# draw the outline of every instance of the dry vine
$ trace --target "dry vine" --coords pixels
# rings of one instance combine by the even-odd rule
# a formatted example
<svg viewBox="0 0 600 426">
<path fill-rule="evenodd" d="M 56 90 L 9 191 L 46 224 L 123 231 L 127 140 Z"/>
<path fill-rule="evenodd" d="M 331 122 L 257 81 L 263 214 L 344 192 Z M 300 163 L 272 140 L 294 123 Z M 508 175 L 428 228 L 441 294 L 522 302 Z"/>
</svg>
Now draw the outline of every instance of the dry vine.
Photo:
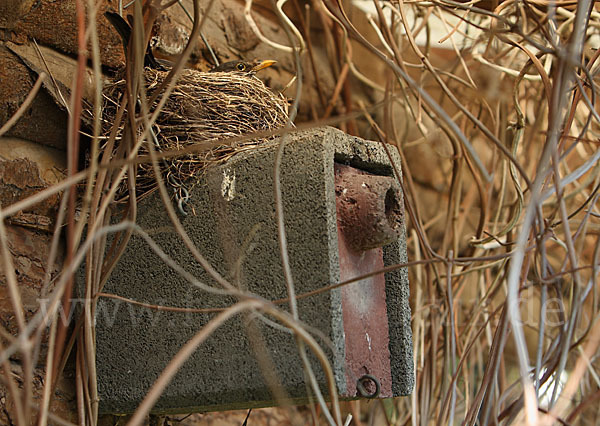
<svg viewBox="0 0 600 426">
<path fill-rule="evenodd" d="M 599 423 L 598 346 L 600 342 L 598 283 L 600 260 L 600 151 L 599 147 L 600 119 L 596 108 L 600 14 L 592 1 L 374 1 L 367 27 L 360 27 L 341 1 L 312 0 L 304 10 L 281 1 L 274 7 L 289 35 L 288 49 L 295 57 L 298 80 L 314 78 L 316 86 L 327 71 L 336 83 L 331 94 L 319 89 L 311 125 L 334 124 L 351 133 L 397 146 L 401 154 L 408 225 L 415 356 L 416 386 L 412 396 L 370 405 L 351 403 L 354 421 L 381 419 L 391 424 L 588 424 Z M 155 86 L 145 86 L 141 58 L 145 49 L 141 37 L 128 57 L 129 77 L 118 84 L 124 94 L 110 111 L 115 123 L 100 151 L 101 122 L 94 122 L 95 142 L 87 171 L 76 172 L 81 91 L 74 91 L 69 143 L 70 171 L 66 181 L 0 211 L 0 250 L 4 271 L 15 270 L 3 233 L 3 220 L 26 206 L 66 189 L 55 233 L 55 248 L 66 224 L 67 260 L 49 295 L 48 306 L 27 321 L 18 316 L 19 336 L 3 336 L 9 344 L 1 349 L 2 380 L 14 400 L 19 424 L 27 424 L 37 414 L 39 423 L 60 422 L 48 409 L 52 390 L 71 350 L 75 348 L 78 413 L 82 424 L 97 424 L 98 397 L 96 388 L 94 324 L 95 305 L 105 283 L 136 227 L 137 199 L 129 196 L 121 217 L 109 219 L 110 206 L 124 184 L 132 194 L 144 178 L 157 182 L 175 228 L 194 257 L 238 303 L 216 317 L 170 364 L 131 421 L 139 425 L 170 378 L 192 350 L 229 317 L 252 309 L 294 329 L 299 344 L 315 353 L 326 372 L 329 365 L 309 332 L 294 318 L 273 305 L 238 289 L 216 272 L 194 246 L 176 217 L 163 181 L 161 165 L 171 157 L 154 149 L 153 128 L 162 137 L 165 124 L 177 131 L 162 140 L 174 151 L 182 141 L 177 124 L 187 94 L 174 87 L 174 81 L 187 81 L 183 67 L 203 24 L 199 3 L 195 0 L 191 41 L 174 69 Z M 73 275 L 85 257 L 85 305 L 71 337 L 57 319 L 59 306 L 70 304 Z M 32 354 L 48 324 L 50 337 L 43 400 L 33 402 L 30 384 L 33 380 Z M 325 404 L 317 385 L 311 382 L 324 416 L 313 419 L 341 425 L 340 403 Z M 81 51 L 79 65 L 86 64 L 85 47 L 95 34 L 81 6 L 78 23 Z M 441 59 L 431 32 L 435 22 L 444 29 L 452 54 Z M 376 78 L 368 73 L 355 51 L 366 47 L 371 62 L 384 65 L 388 74 Z M 6 273 L 9 296 L 17 316 L 23 309 L 14 275 Z M 23 362 L 22 390 L 11 375 L 7 360 L 17 354 Z M 146 16 L 154 17 L 176 2 L 144 1 Z M 75 218 L 75 186 L 85 180 L 85 186 L 79 222 Z M 142 6 L 136 1 L 136 25 L 145 24 L 148 35 L 153 19 L 142 20 Z M 248 129 L 269 131 L 284 126 L 286 119 L 273 115 L 272 126 Z M 326 69 L 316 62 L 316 45 L 328 51 Z M 91 48 L 91 62 L 99 69 L 99 53 Z M 357 96 L 359 89 L 370 92 L 370 104 Z M 102 90 L 97 80 L 96 113 L 100 107 Z M 323 37 L 316 38 L 311 22 L 318 22 Z M 277 97 L 270 99 L 275 110 L 283 106 Z M 338 394 L 332 387 L 326 395 L 335 402 Z M 196 174 L 184 161 L 184 175 Z M 321 291 L 327 291 L 345 283 L 333 283 Z M 201 153 L 193 153 L 200 164 L 205 160 Z M 116 235 L 107 249 L 107 234 Z M 134 167 L 145 160 L 139 175 Z M 291 285 L 289 303 L 296 299 Z"/>
</svg>

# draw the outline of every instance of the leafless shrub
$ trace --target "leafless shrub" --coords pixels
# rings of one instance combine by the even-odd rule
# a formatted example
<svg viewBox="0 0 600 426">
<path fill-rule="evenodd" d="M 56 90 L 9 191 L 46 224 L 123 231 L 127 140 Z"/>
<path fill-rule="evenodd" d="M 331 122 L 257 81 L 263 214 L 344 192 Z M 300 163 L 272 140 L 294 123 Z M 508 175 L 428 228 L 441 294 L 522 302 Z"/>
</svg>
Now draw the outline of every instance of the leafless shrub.
<svg viewBox="0 0 600 426">
<path fill-rule="evenodd" d="M 389 424 L 464 423 L 597 424 L 599 324 L 598 320 L 598 268 L 600 264 L 598 204 L 600 181 L 596 95 L 598 12 L 590 1 L 456 2 L 450 0 L 375 2 L 367 27 L 359 27 L 341 1 L 314 1 L 298 13 L 281 5 L 275 9 L 289 35 L 290 46 L 274 45 L 295 55 L 298 81 L 329 71 L 337 82 L 331 94 L 320 90 L 322 111 L 314 111 L 315 124 L 336 124 L 348 131 L 398 146 L 402 156 L 411 263 L 413 324 L 417 382 L 413 396 L 385 405 L 385 418 Z M 194 1 L 194 27 L 181 59 L 148 100 L 141 61 L 146 43 L 137 35 L 128 59 L 129 76 L 103 151 L 98 150 L 102 124 L 96 120 L 88 170 L 76 171 L 82 93 L 79 85 L 73 91 L 69 146 L 69 177 L 61 183 L 19 203 L 0 209 L 0 251 L 11 301 L 19 324 L 19 337 L 4 336 L 11 344 L 1 349 L 2 379 L 14 401 L 18 424 L 27 424 L 37 411 L 40 425 L 48 422 L 50 395 L 71 348 L 75 348 L 78 411 L 81 423 L 97 423 L 97 400 L 93 316 L 98 295 L 136 227 L 136 197 L 128 197 L 128 207 L 117 225 L 109 225 L 109 208 L 122 184 L 135 193 L 137 153 L 145 149 L 154 173 L 174 225 L 192 254 L 238 302 L 220 314 L 178 353 L 141 405 L 131 423 L 139 424 L 170 378 L 192 350 L 229 317 L 252 310 L 266 314 L 295 331 L 299 343 L 320 356 L 320 348 L 295 317 L 234 287 L 215 272 L 193 245 L 177 219 L 162 181 L 159 161 L 167 156 L 154 150 L 151 129 L 166 104 L 202 26 L 199 3 Z M 62 209 L 56 223 L 55 244 L 63 233 L 67 242 L 67 259 L 45 309 L 26 322 L 18 313 L 23 312 L 2 220 L 42 198 L 64 190 Z M 74 272 L 86 258 L 85 306 L 71 337 L 57 319 L 59 306 L 69 306 Z M 33 351 L 50 323 L 43 399 L 32 401 Z M 100 64 L 93 24 L 87 27 L 82 4 L 78 2 L 80 52 L 89 44 L 91 61 L 99 75 Z M 320 23 L 324 35 L 318 46 L 327 50 L 330 63 L 325 71 L 315 60 L 316 43 L 308 18 Z M 431 30 L 436 21 L 444 30 L 454 52 L 440 59 Z M 371 62 L 388 71 L 376 79 L 354 53 L 361 46 L 368 50 Z M 23 361 L 22 388 L 12 378 L 7 359 L 18 353 Z M 335 389 L 331 389 L 330 423 L 342 424 Z M 75 185 L 85 180 L 85 186 L 79 222 L 75 214 Z M 174 2 L 145 1 L 145 10 L 153 17 Z M 98 118 L 102 91 L 98 79 L 94 108 Z M 139 119 L 125 111 L 139 100 Z M 116 233 L 115 243 L 105 252 L 107 233 Z M 374 420 L 382 406 L 373 403 L 368 410 Z M 142 28 L 141 7 L 136 2 L 136 25 Z M 356 95 L 360 89 L 372 94 L 370 102 Z M 356 422 L 360 421 L 360 407 L 352 406 Z M 80 54 L 80 77 L 87 58 Z M 117 134 L 121 134 L 120 150 L 115 144 Z M 88 12 L 95 10 L 93 2 L 87 1 Z M 153 19 L 145 21 L 147 34 Z"/>
</svg>

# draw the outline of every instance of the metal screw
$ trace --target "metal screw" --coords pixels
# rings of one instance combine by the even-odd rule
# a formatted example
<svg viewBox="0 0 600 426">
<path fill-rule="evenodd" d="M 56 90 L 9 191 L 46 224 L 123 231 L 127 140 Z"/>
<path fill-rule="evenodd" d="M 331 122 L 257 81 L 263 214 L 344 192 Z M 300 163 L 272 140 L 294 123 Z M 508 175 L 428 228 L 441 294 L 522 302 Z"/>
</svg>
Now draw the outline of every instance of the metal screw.
<svg viewBox="0 0 600 426">
<path fill-rule="evenodd" d="M 365 374 L 358 379 L 356 384 L 357 390 L 360 395 L 365 398 L 377 398 L 379 395 L 381 386 L 377 378 L 369 374 Z M 373 393 L 369 393 L 365 387 L 365 382 L 370 382 L 374 383 L 375 387 L 375 391 Z"/>
</svg>

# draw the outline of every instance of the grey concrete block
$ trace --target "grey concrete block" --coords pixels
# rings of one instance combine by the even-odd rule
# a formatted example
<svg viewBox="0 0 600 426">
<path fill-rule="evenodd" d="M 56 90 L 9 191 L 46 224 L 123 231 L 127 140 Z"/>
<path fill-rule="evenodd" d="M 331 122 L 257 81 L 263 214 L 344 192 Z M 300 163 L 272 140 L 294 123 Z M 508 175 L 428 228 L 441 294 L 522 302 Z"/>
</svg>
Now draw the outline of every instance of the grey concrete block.
<svg viewBox="0 0 600 426">
<path fill-rule="evenodd" d="M 238 285 L 271 300 L 287 297 L 279 253 L 273 190 L 273 168 L 277 143 L 235 155 L 227 164 L 211 168 L 191 192 L 191 204 L 194 213 L 180 219 L 200 251 L 220 273 Z M 394 175 L 388 158 L 380 144 L 351 137 L 333 128 L 320 128 L 287 136 L 281 171 L 284 212 L 291 266 L 297 293 L 304 293 L 340 280 L 334 185 L 334 160 L 380 175 Z M 181 347 L 215 315 L 155 311 L 102 297 L 97 308 L 97 365 L 101 412 L 129 412 L 135 409 L 162 370 Z M 242 315 L 225 323 L 191 357 L 166 389 L 155 407 L 156 412 L 187 412 L 273 405 L 272 397 L 264 382 L 246 333 L 247 316 Z M 134 236 L 103 291 L 152 304 L 189 307 L 226 307 L 236 302 L 233 298 L 209 294 L 191 284 L 163 263 L 141 237 Z M 389 330 L 391 394 L 381 396 L 408 395 L 414 386 L 407 270 L 401 268 L 385 275 L 385 292 Z M 298 301 L 301 320 L 322 333 L 317 339 L 325 350 L 334 369 L 338 390 L 346 398 L 355 397 L 355 389 L 348 385 L 345 357 L 344 327 L 340 288 Z M 205 284 L 218 287 L 188 251 L 172 226 L 157 193 L 139 204 L 138 222 L 168 255 Z M 301 363 L 295 341 L 290 334 L 255 320 L 262 333 L 279 378 L 290 396 L 298 402 L 306 402 L 306 391 Z M 406 262 L 405 238 L 384 248 L 385 265 Z M 323 373 L 315 359 L 310 358 L 322 390 L 327 395 Z M 395 150 L 390 148 L 399 168 L 400 162 Z M 361 372 L 352 372 L 349 377 L 356 377 Z"/>
</svg>

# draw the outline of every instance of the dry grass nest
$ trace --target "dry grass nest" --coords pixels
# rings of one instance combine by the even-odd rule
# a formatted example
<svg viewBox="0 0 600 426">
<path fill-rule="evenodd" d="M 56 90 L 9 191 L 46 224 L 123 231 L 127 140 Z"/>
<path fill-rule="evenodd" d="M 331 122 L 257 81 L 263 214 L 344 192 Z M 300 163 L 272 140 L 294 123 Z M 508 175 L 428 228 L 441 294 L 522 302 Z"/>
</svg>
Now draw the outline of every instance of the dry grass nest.
<svg viewBox="0 0 600 426">
<path fill-rule="evenodd" d="M 260 132 L 266 132 L 284 127 L 288 121 L 287 102 L 282 95 L 276 95 L 257 78 L 251 75 L 228 72 L 209 73 L 192 70 L 184 70 L 153 126 L 155 149 L 162 152 L 180 150 L 202 142 L 210 142 L 209 147 L 200 151 L 162 160 L 161 169 L 166 182 L 175 189 L 178 196 L 184 196 L 181 192 L 191 188 L 208 165 L 225 161 L 238 152 L 254 148 L 274 137 L 256 138 L 231 143 L 228 139 Z M 125 90 L 125 80 L 120 80 L 108 85 L 104 92 L 106 102 L 103 113 L 106 135 L 111 130 L 119 101 Z M 136 190 L 138 196 L 145 194 L 156 188 L 156 179 L 151 164 L 140 164 L 137 171 Z M 168 72 L 146 69 L 145 74 L 148 99 L 157 90 Z M 128 196 L 125 184 L 118 197 L 124 199 Z M 139 155 L 145 155 L 150 152 L 145 144 L 139 151 Z M 122 126 L 117 133 L 120 140 L 123 130 Z M 157 106 L 153 104 L 151 111 Z"/>
</svg>

